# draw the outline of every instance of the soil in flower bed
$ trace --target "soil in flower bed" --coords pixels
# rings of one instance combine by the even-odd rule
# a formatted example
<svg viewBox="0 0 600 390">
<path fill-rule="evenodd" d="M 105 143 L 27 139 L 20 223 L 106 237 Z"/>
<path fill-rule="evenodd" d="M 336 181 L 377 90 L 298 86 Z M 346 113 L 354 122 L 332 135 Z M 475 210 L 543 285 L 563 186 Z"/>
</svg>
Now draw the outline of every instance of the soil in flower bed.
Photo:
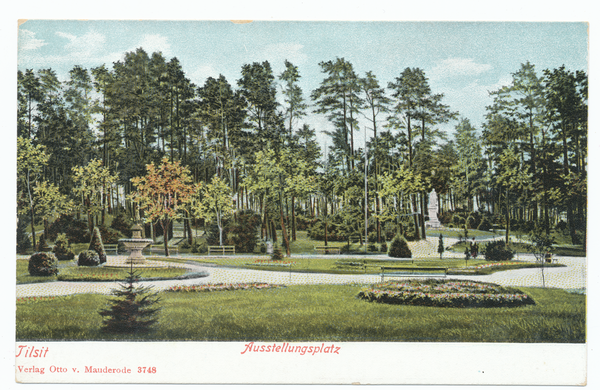
<svg viewBox="0 0 600 390">
<path fill-rule="evenodd" d="M 535 304 L 532 298 L 517 289 L 503 287 L 495 284 L 455 280 L 440 280 L 428 279 L 426 280 L 411 280 L 400 282 L 387 282 L 374 285 L 359 292 L 358 298 L 373 302 L 421 306 L 464 308 L 516 307 Z"/>
</svg>

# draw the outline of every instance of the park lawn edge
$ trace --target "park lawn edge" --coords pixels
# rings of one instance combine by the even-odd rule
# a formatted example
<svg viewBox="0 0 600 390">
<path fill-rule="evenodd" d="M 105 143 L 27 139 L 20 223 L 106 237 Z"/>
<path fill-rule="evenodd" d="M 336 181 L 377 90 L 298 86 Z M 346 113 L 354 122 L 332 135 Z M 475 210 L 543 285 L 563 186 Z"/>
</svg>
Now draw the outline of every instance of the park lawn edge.
<svg viewBox="0 0 600 390">
<path fill-rule="evenodd" d="M 100 333 L 101 319 L 97 312 L 106 305 L 111 296 L 94 294 L 80 294 L 39 301 L 17 301 L 17 341 L 61 340 L 116 341 L 320 341 L 469 342 L 568 343 L 584 343 L 586 339 L 586 297 L 559 289 L 519 288 L 525 293 L 533 297 L 537 304 L 514 308 L 443 308 L 380 304 L 357 299 L 355 294 L 369 284 L 323 285 L 289 286 L 282 289 L 225 291 L 197 294 L 160 292 L 162 309 L 157 327 L 148 335 L 108 335 Z"/>
</svg>

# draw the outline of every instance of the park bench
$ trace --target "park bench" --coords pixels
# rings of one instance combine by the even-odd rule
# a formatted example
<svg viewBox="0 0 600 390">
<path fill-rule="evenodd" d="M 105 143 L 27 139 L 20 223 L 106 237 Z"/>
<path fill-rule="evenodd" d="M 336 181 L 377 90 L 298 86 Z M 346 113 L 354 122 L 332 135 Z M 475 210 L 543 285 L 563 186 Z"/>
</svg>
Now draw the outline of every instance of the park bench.
<svg viewBox="0 0 600 390">
<path fill-rule="evenodd" d="M 145 248 L 145 250 L 151 251 L 149 252 L 151 253 L 163 253 L 165 252 L 164 245 L 162 244 L 158 244 L 156 245 L 152 245 Z M 177 255 L 178 253 L 178 247 L 176 246 L 168 246 L 169 254 L 173 254 Z"/>
<path fill-rule="evenodd" d="M 391 267 L 381 266 L 381 281 L 383 282 L 385 276 L 408 276 L 431 277 L 446 277 L 447 273 L 447 268 L 437 267 Z M 386 271 L 392 271 L 392 273 L 386 273 Z"/>
<path fill-rule="evenodd" d="M 235 248 L 234 244 L 229 246 L 208 246 L 208 253 L 209 255 L 214 254 L 220 254 L 224 255 L 229 254 L 235 254 Z"/>
<path fill-rule="evenodd" d="M 341 253 L 341 249 L 340 247 L 326 246 L 315 246 L 315 251 L 320 254 L 331 254 L 329 253 L 335 254 L 339 254 Z"/>
<path fill-rule="evenodd" d="M 105 244 L 104 247 L 105 252 L 108 254 L 110 253 L 108 252 L 114 252 L 115 255 L 118 255 L 118 244 Z"/>
</svg>

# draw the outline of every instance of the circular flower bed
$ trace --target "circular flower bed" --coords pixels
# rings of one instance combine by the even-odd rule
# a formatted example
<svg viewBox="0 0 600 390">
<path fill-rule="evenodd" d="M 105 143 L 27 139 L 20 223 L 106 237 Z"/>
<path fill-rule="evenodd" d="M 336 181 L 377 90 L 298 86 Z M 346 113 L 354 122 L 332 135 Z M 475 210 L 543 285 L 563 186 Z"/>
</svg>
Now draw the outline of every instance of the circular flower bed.
<svg viewBox="0 0 600 390">
<path fill-rule="evenodd" d="M 468 308 L 481 307 L 516 307 L 535 303 L 532 298 L 516 289 L 503 287 L 495 284 L 455 280 L 429 280 L 411 280 L 399 282 L 387 282 L 374 285 L 359 292 L 358 298 L 381 303 L 442 307 Z"/>
</svg>

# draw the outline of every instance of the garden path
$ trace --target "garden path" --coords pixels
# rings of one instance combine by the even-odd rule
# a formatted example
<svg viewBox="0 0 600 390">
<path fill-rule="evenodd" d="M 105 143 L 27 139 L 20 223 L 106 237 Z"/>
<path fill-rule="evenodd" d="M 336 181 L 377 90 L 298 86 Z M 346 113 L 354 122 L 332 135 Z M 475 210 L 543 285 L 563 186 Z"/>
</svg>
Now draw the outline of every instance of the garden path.
<svg viewBox="0 0 600 390">
<path fill-rule="evenodd" d="M 194 271 L 206 270 L 210 276 L 196 279 L 141 282 L 141 284 L 153 286 L 157 290 L 164 290 L 176 285 L 180 286 L 201 284 L 265 282 L 275 284 L 293 285 L 300 284 L 349 284 L 353 283 L 366 284 L 375 283 L 381 280 L 380 274 L 351 275 L 264 271 L 191 264 L 187 265 Z M 112 290 L 119 286 L 118 282 L 59 282 L 20 284 L 16 286 L 16 294 L 17 298 L 32 296 L 54 296 L 87 293 L 110 294 Z M 556 257 L 555 261 L 566 265 L 566 267 L 544 268 L 545 287 L 567 289 L 585 289 L 587 275 L 586 258 L 576 257 Z M 521 269 L 499 272 L 489 275 L 459 276 L 451 276 L 457 279 L 496 283 L 505 286 L 528 287 L 542 287 L 542 269 Z"/>
</svg>

